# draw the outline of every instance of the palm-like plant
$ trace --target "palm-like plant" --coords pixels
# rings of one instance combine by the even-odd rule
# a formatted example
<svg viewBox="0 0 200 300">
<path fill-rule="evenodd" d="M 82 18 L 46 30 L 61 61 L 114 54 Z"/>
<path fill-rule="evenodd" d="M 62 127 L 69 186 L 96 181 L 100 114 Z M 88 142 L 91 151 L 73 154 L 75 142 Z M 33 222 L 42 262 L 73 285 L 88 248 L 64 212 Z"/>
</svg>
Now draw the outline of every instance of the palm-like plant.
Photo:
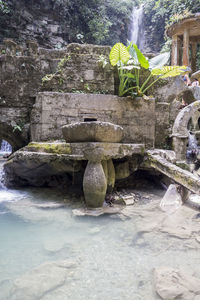
<svg viewBox="0 0 200 300">
<path fill-rule="evenodd" d="M 130 93 L 136 96 L 140 96 L 144 95 L 147 90 L 160 79 L 164 78 L 173 77 L 180 75 L 184 73 L 188 70 L 186 66 L 165 66 L 169 59 L 169 53 L 164 53 L 157 56 L 149 60 L 146 58 L 138 48 L 136 44 L 130 42 L 127 47 L 121 43 L 115 44 L 111 50 L 110 55 L 110 62 L 112 66 L 117 66 L 118 70 L 119 78 L 120 82 L 119 87 L 119 96 L 123 96 Z M 149 75 L 140 86 L 140 73 L 141 67 L 150 71 Z M 153 76 L 154 79 L 153 82 L 149 83 Z"/>
</svg>

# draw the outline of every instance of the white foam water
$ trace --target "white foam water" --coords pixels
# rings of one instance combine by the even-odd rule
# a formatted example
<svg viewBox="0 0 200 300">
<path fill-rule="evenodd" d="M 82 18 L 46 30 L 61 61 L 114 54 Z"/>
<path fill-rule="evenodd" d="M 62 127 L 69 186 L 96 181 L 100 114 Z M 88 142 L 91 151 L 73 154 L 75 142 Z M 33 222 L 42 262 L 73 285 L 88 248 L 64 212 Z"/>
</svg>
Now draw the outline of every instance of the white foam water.
<svg viewBox="0 0 200 300">
<path fill-rule="evenodd" d="M 133 43 L 137 44 L 140 50 L 143 50 L 144 45 L 145 41 L 144 31 L 143 22 L 143 6 L 138 7 L 140 8 L 133 8 L 132 16 L 132 20 L 130 30 L 130 39 Z"/>
</svg>

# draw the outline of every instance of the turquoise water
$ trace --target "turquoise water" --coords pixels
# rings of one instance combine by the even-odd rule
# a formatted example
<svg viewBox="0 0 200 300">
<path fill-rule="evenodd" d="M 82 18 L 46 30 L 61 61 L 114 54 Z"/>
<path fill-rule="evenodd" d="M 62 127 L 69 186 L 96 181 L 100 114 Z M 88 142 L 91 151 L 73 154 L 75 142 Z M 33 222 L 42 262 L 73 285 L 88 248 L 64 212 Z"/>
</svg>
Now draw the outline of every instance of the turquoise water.
<svg viewBox="0 0 200 300">
<path fill-rule="evenodd" d="M 0 189 L 0 196 L 0 300 L 61 300 L 65 299 L 80 300 L 93 299 L 132 300 L 144 300 L 159 299 L 154 290 L 153 279 L 153 268 L 164 265 L 178 267 L 184 265 L 199 272 L 197 263 L 200 258 L 200 254 L 197 248 L 187 248 L 185 241 L 157 231 L 143 231 L 145 226 L 152 222 L 152 217 L 141 215 L 148 207 L 150 216 L 155 208 L 155 219 L 158 212 L 156 208 L 164 192 L 159 190 L 146 189 L 142 195 L 151 195 L 152 202 L 140 204 L 125 209 L 125 213 L 120 215 L 110 215 L 98 217 L 77 217 L 73 216 L 72 210 L 83 205 L 67 197 L 66 192 L 53 189 L 44 189 L 28 188 L 26 189 L 12 190 Z M 70 265 L 66 270 L 61 266 L 66 263 Z M 54 266 L 58 261 L 61 267 Z"/>
</svg>

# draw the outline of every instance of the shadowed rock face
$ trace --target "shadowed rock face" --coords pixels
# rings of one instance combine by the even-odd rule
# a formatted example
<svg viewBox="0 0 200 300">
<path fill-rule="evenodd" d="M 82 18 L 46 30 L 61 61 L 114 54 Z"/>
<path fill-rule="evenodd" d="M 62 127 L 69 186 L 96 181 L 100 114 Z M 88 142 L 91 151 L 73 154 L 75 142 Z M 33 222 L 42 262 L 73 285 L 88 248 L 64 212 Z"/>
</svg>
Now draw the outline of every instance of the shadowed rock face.
<svg viewBox="0 0 200 300">
<path fill-rule="evenodd" d="M 92 122 L 80 122 L 63 126 L 62 129 L 63 135 L 66 141 L 69 142 L 107 142 L 116 143 L 121 141 L 123 136 L 123 128 L 117 125 L 107 122 L 94 121 Z"/>
</svg>

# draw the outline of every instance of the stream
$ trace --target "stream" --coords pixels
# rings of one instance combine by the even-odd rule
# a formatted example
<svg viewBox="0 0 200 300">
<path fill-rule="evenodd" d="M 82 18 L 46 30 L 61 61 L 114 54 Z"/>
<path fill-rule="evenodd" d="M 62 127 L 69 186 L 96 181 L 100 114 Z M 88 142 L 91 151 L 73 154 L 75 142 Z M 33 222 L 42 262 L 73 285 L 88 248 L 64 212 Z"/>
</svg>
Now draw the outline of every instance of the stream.
<svg viewBox="0 0 200 300">
<path fill-rule="evenodd" d="M 65 299 L 80 300 L 90 299 L 95 300 L 106 299 L 119 300 L 124 299 L 129 300 L 141 300 L 160 299 L 155 292 L 153 281 L 153 269 L 160 266 L 185 267 L 194 271 L 200 276 L 199 263 L 200 256 L 199 244 L 195 239 L 193 225 L 196 229 L 196 219 L 197 211 L 187 210 L 176 216 L 177 224 L 171 220 L 172 216 L 164 214 L 159 208 L 159 203 L 165 191 L 149 185 L 136 191 L 146 200 L 134 205 L 125 207 L 122 213 L 114 215 L 106 215 L 98 217 L 74 217 L 71 210 L 82 206 L 78 199 L 67 197 L 67 191 L 47 188 L 22 188 L 14 190 L 1 187 L 0 192 L 0 296 L 0 300 L 61 300 Z M 183 225 L 185 216 L 187 217 L 187 225 Z M 192 222 L 188 225 L 188 218 Z M 199 235 L 199 226 L 196 234 Z"/>
</svg>

